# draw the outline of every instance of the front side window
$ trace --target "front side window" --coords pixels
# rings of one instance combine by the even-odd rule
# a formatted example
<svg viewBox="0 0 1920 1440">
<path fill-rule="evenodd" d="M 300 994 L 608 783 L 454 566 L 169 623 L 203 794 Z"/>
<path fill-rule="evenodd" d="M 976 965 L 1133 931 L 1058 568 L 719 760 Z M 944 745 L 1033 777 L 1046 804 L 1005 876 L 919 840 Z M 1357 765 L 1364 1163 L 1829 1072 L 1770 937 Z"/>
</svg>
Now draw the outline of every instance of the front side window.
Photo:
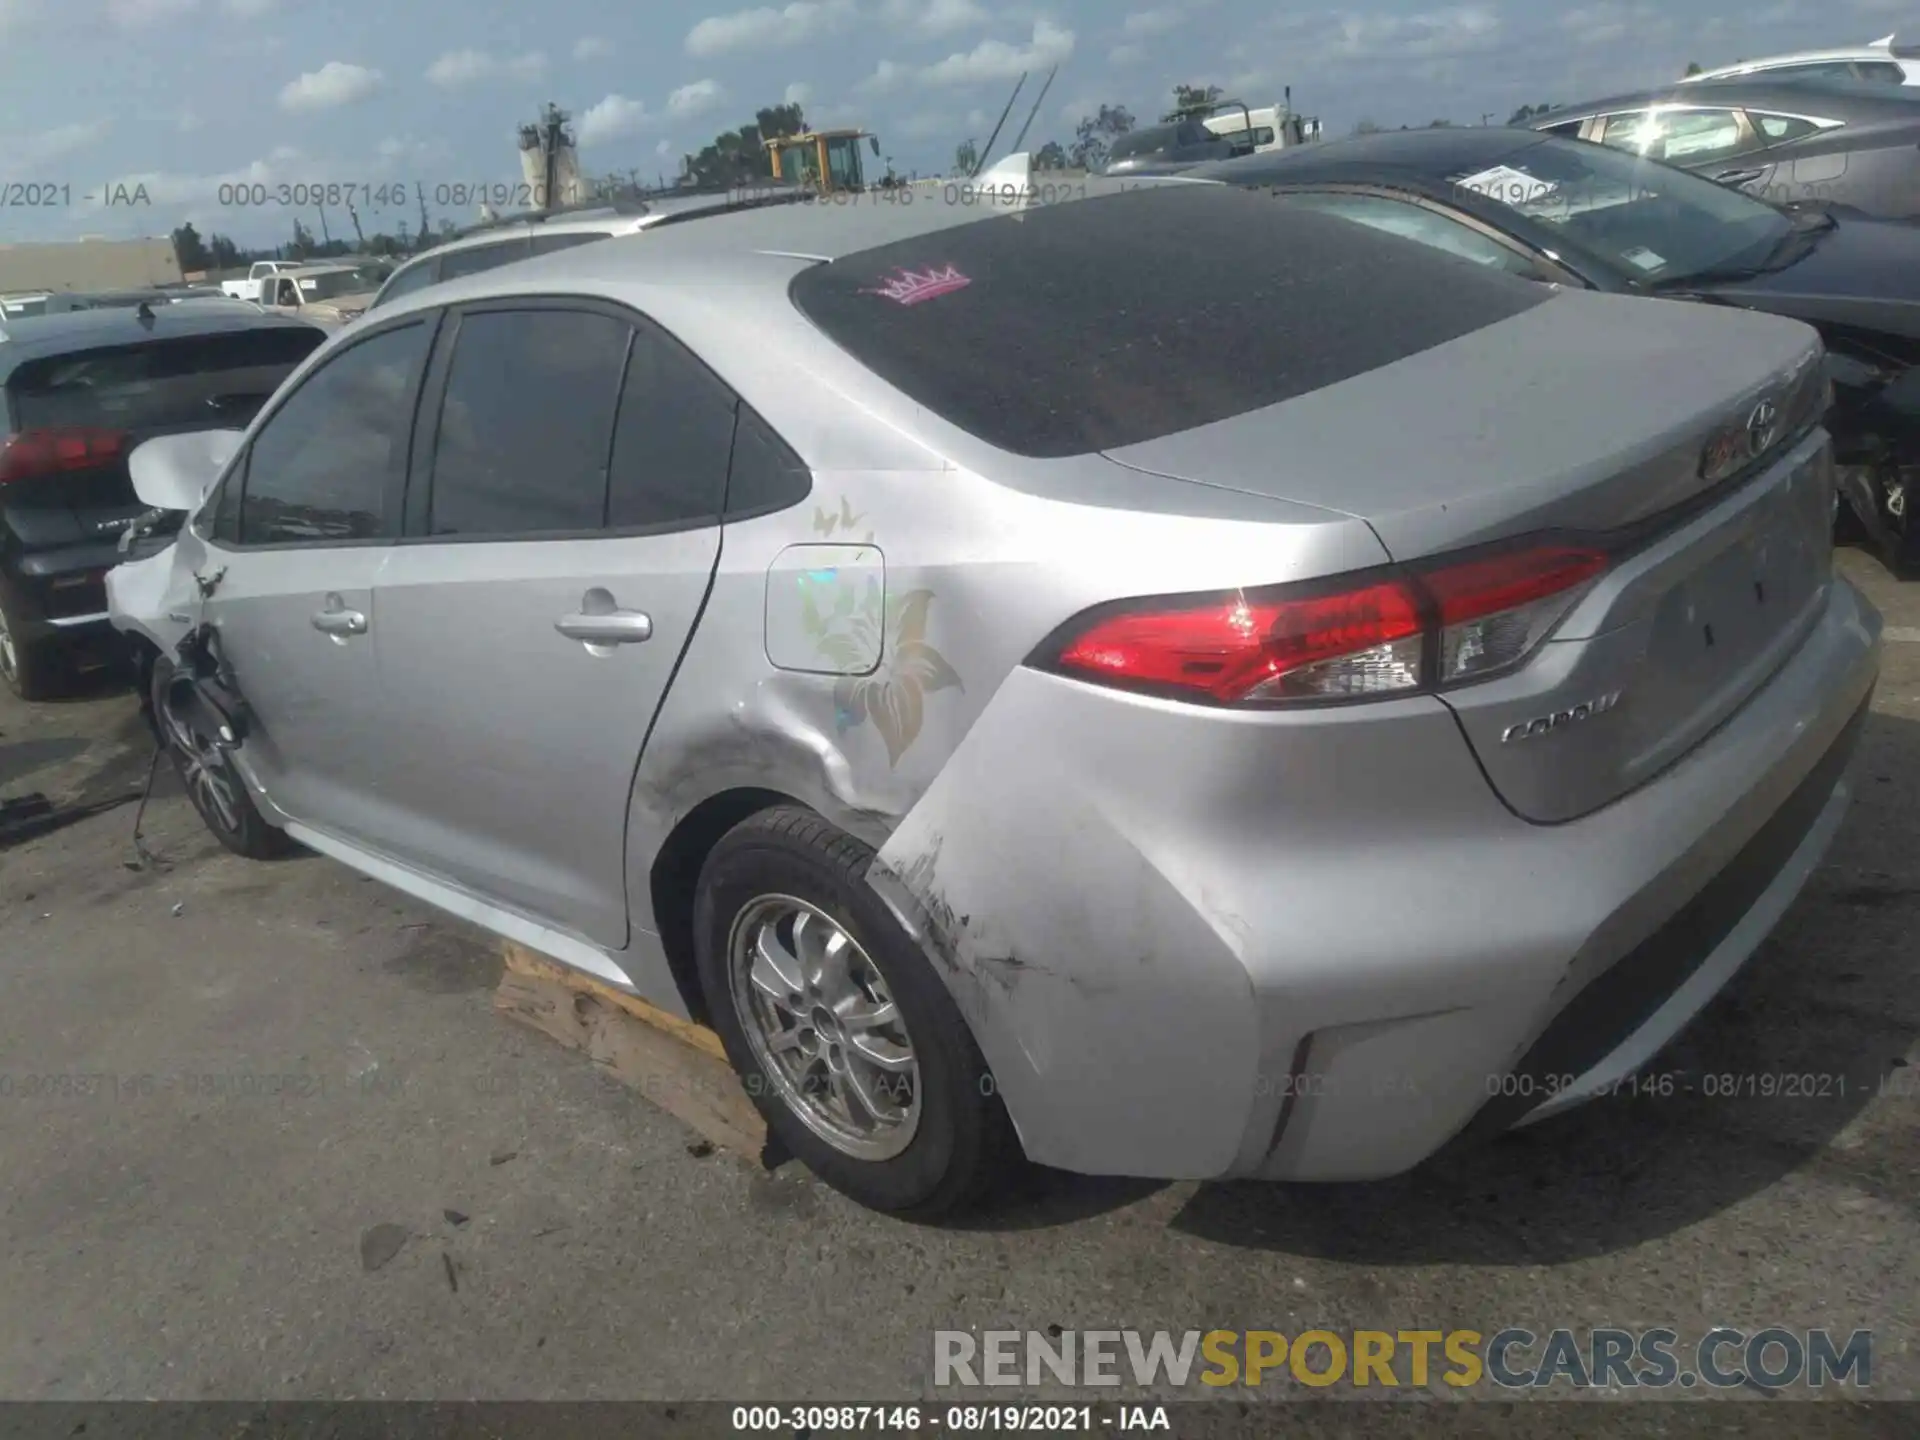
<svg viewBox="0 0 1920 1440">
<path fill-rule="evenodd" d="M 441 412 L 431 476 L 428 533 L 437 536 L 511 537 L 596 531 L 606 524 L 609 458 L 632 326 L 601 312 L 544 309 L 477 311 L 461 318 Z"/>
<path fill-rule="evenodd" d="M 250 545 L 376 539 L 393 534 L 394 499 L 405 467 L 418 381 L 431 340 L 431 326 L 418 321 L 375 335 L 343 349 L 314 371 L 276 409 L 250 443 L 240 521 L 240 543 Z"/>
</svg>

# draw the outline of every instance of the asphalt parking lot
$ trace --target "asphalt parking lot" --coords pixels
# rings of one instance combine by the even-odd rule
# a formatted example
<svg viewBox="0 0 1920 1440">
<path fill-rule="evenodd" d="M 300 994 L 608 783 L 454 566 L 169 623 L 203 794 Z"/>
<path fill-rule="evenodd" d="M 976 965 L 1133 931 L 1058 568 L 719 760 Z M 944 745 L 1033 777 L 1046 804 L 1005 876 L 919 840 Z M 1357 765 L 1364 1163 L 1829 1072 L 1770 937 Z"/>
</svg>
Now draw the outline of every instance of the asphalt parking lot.
<svg viewBox="0 0 1920 1440">
<path fill-rule="evenodd" d="M 860 1211 L 791 1165 L 769 1175 L 724 1153 L 698 1154 L 691 1133 L 573 1055 L 494 1016 L 494 947 L 315 855 L 256 865 L 220 852 L 172 785 L 159 785 L 144 824 L 157 865 L 130 868 L 133 808 L 112 809 L 0 854 L 0 1296 L 0 1398 L 908 1398 L 930 1393 L 936 1328 L 1476 1328 L 1789 1326 L 1874 1331 L 1874 1395 L 1920 1398 L 1920 944 L 1920 593 L 1851 551 L 1841 561 L 1885 611 L 1891 643 L 1857 774 L 1859 799 L 1825 867 L 1751 966 L 1659 1066 L 1662 1071 L 1755 1077 L 1736 1095 L 1615 1098 L 1393 1184 L 1319 1188 L 1131 1183 L 1033 1175 L 1003 1208 L 962 1228 L 911 1227 Z M 96 688 L 88 697 L 32 709 L 0 701 L 0 795 L 42 789 L 61 801 L 117 799 L 143 780 L 148 752 L 131 697 Z M 1778 1076 L 1827 1077 L 1785 1096 Z"/>
</svg>

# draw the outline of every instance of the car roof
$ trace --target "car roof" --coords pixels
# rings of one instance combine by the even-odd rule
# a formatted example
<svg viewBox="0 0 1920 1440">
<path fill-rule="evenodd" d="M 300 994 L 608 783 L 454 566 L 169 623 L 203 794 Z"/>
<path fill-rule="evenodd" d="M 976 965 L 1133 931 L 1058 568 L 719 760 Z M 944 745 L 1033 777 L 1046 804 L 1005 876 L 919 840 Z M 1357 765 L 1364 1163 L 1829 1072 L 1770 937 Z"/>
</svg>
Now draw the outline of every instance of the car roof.
<svg viewBox="0 0 1920 1440">
<path fill-rule="evenodd" d="M 0 373 L 7 372 L 23 361 L 93 347 L 267 328 L 320 329 L 305 321 L 241 306 L 187 304 L 154 306 L 150 322 L 141 319 L 136 309 L 86 310 L 8 320 L 0 327 Z"/>
<path fill-rule="evenodd" d="M 911 200 L 876 192 L 856 193 L 848 203 L 782 204 L 712 216 L 697 225 L 669 225 L 596 244 L 574 247 L 439 283 L 406 296 L 378 312 L 383 318 L 477 299 L 537 293 L 544 289 L 590 293 L 609 287 L 639 286 L 655 290 L 714 286 L 765 285 L 778 293 L 798 267 L 829 262 L 892 242 L 976 222 L 1019 215 L 1020 206 L 994 203 L 951 184 L 917 191 Z M 1094 176 L 1064 187 L 1046 203 L 1079 203 L 1106 194 L 1183 181 L 1170 176 L 1110 180 Z"/>
<path fill-rule="evenodd" d="M 1885 43 L 1786 52 L 1734 62 L 1723 66 L 1709 67 L 1698 76 L 1688 78 L 1694 82 L 1776 66 L 1828 62 L 1884 62 L 1912 57 L 1914 47 L 1894 44 L 1890 35 Z"/>
<path fill-rule="evenodd" d="M 1920 120 L 1920 96 L 1905 94 L 1904 88 L 1876 82 L 1852 80 L 1772 79 L 1761 75 L 1675 82 L 1659 88 L 1631 92 L 1577 105 L 1564 106 L 1528 121 L 1533 127 L 1661 102 L 1691 105 L 1716 104 L 1805 114 L 1810 110 L 1840 119 L 1861 121 L 1910 118 Z"/>
</svg>

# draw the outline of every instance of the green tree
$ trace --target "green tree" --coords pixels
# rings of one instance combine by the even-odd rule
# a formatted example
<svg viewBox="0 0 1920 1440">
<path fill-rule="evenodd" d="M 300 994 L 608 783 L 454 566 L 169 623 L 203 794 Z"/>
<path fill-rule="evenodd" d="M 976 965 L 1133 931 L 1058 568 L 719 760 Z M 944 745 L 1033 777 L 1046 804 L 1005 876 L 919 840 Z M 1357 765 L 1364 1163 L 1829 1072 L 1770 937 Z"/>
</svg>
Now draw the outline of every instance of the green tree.
<svg viewBox="0 0 1920 1440">
<path fill-rule="evenodd" d="M 1048 141 L 1033 153 L 1032 168 L 1039 170 L 1062 170 L 1068 168 L 1068 157 L 1064 148 L 1056 141 Z"/>
<path fill-rule="evenodd" d="M 979 159 L 977 146 L 973 140 L 969 139 L 956 146 L 953 174 L 959 177 L 971 176 L 978 167 Z"/>
<path fill-rule="evenodd" d="M 1703 68 L 1696 62 L 1689 62 L 1684 73 L 1688 77 L 1694 76 L 1703 73 Z"/>
<path fill-rule="evenodd" d="M 1161 117 L 1162 123 L 1170 123 L 1189 118 L 1200 118 L 1210 114 L 1224 93 L 1218 85 L 1197 86 L 1177 83 L 1174 87 L 1175 101 L 1173 107 Z"/>
<path fill-rule="evenodd" d="M 208 268 L 215 269 L 226 269 L 236 267 L 242 261 L 242 253 L 231 239 L 218 233 L 213 233 L 207 238 L 206 245 Z"/>
<path fill-rule="evenodd" d="M 1125 107 L 1102 104 L 1095 115 L 1083 118 L 1076 127 L 1075 140 L 1068 153 L 1074 167 L 1097 171 L 1105 165 L 1112 141 L 1135 129 L 1135 118 Z"/>
<path fill-rule="evenodd" d="M 1436 119 L 1428 123 L 1428 128 L 1451 128 L 1453 125 L 1453 121 L 1446 119 Z"/>
<path fill-rule="evenodd" d="M 316 243 L 313 236 L 299 219 L 293 221 L 293 237 L 288 248 L 290 257 L 296 259 L 305 259 L 315 251 Z"/>
<path fill-rule="evenodd" d="M 1541 104 L 1537 105 L 1521 105 L 1507 120 L 1507 126 L 1518 127 L 1526 125 L 1528 121 L 1544 116 L 1557 107 L 1556 105 Z"/>
<path fill-rule="evenodd" d="M 203 271 L 210 267 L 206 246 L 190 221 L 183 224 L 172 232 L 172 239 L 179 264 L 183 272 Z"/>
<path fill-rule="evenodd" d="M 770 176 L 770 163 L 763 140 L 805 133 L 807 126 L 800 104 L 783 104 L 759 109 L 753 123 L 721 134 L 696 154 L 683 156 L 683 179 L 700 186 L 737 186 L 765 180 Z"/>
</svg>

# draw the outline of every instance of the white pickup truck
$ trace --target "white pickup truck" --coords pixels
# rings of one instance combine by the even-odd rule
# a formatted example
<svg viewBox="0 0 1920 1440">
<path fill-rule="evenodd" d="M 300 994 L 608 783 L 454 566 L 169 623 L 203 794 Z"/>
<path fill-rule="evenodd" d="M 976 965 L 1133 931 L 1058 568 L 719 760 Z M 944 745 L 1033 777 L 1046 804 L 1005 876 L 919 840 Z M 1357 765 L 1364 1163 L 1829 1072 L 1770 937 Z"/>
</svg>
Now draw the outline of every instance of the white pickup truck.
<svg viewBox="0 0 1920 1440">
<path fill-rule="evenodd" d="M 261 302 L 263 282 L 307 267 L 305 262 L 282 260 L 264 260 L 254 262 L 245 278 L 225 280 L 221 286 L 222 292 L 233 298 L 257 302 Z"/>
</svg>

